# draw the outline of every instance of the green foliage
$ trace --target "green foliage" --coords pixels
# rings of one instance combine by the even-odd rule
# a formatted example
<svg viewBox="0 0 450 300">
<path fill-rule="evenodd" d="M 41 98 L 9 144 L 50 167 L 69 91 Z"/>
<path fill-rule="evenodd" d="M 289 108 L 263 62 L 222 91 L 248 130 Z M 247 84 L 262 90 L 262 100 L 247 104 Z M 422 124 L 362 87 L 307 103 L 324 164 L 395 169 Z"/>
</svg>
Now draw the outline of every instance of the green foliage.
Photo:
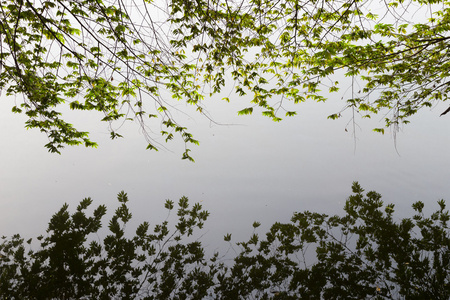
<svg viewBox="0 0 450 300">
<path fill-rule="evenodd" d="M 195 1 L 173 0 L 162 6 L 154 1 L 144 1 L 127 6 L 113 0 L 51 1 L 6 0 L 1 3 L 0 40 L 0 88 L 10 95 L 23 95 L 23 101 L 12 108 L 13 112 L 27 114 L 27 128 L 36 128 L 48 135 L 48 151 L 59 153 L 64 145 L 96 146 L 86 131 L 80 131 L 65 121 L 58 108 L 67 104 L 71 110 L 94 110 L 103 113 L 102 121 L 110 123 L 111 138 L 122 137 L 117 131 L 124 120 L 136 120 L 141 126 L 149 143 L 147 148 L 157 150 L 155 136 L 146 126 L 147 118 L 159 118 L 163 128 L 160 133 L 168 142 L 177 134 L 187 146 L 182 157 L 191 160 L 188 145 L 199 143 L 186 128 L 175 119 L 171 112 L 175 101 L 184 100 L 202 114 L 206 114 L 203 100 L 233 86 L 237 95 L 247 95 L 250 100 L 237 114 L 247 115 L 257 110 L 274 121 L 295 115 L 295 111 L 284 107 L 287 102 L 301 103 L 307 100 L 325 101 L 327 96 L 322 90 L 334 93 L 341 91 L 339 82 L 332 78 L 337 73 L 355 78 L 363 86 L 358 94 L 343 95 L 347 100 L 345 107 L 363 111 L 365 116 L 385 112 L 387 126 L 404 123 L 422 108 L 447 99 L 449 94 L 449 2 L 445 0 L 425 0 L 391 1 L 380 8 L 380 17 L 372 13 L 374 3 L 357 0 L 331 0 L 315 1 L 283 0 L 279 1 L 257 0 L 244 1 L 202 0 Z M 341 114 L 332 114 L 329 118 L 336 119 Z"/>
<path fill-rule="evenodd" d="M 181 27 L 174 32 L 184 36 L 183 40 L 173 45 L 185 46 L 194 43 L 194 52 L 204 56 L 203 65 L 206 72 L 206 82 L 222 87 L 216 78 L 223 78 L 224 70 L 231 68 L 231 75 L 239 95 L 253 95 L 252 103 L 261 108 L 263 114 L 277 121 L 279 117 L 270 112 L 278 112 L 285 101 L 271 101 L 276 95 L 298 104 L 308 99 L 319 101 L 327 100 L 320 91 L 323 86 L 331 93 L 339 91 L 339 83 L 331 78 L 337 72 L 357 78 L 364 85 L 358 94 L 348 97 L 347 106 L 373 114 L 383 111 L 388 113 L 387 126 L 408 122 L 408 118 L 423 107 L 430 107 L 433 102 L 447 100 L 450 89 L 448 82 L 448 37 L 449 2 L 445 0 L 431 1 L 391 1 L 384 7 L 377 7 L 382 18 L 372 13 L 375 4 L 359 0 L 353 1 L 301 1 L 297 0 L 269 1 L 254 0 L 250 1 L 200 1 L 195 7 L 188 1 L 173 1 L 172 7 L 175 14 L 170 19 Z M 252 107 L 241 110 L 238 114 L 249 114 L 254 111 Z M 202 45 L 196 44 L 199 39 L 206 42 Z M 330 118 L 337 118 L 340 114 L 334 114 Z"/>
<path fill-rule="evenodd" d="M 103 239 L 98 238 L 107 207 L 100 205 L 88 216 L 87 211 L 93 201 L 85 198 L 71 214 L 66 203 L 51 219 L 45 236 L 38 237 L 39 250 L 31 239 L 26 241 L 18 235 L 3 239 L 0 245 L 0 299 L 273 299 L 448 299 L 450 295 L 450 238 L 448 225 L 450 216 L 443 200 L 438 202 L 439 209 L 427 217 L 424 212 L 424 205 L 421 201 L 411 205 L 416 212 L 412 217 L 395 221 L 394 205 L 384 205 L 378 192 L 365 192 L 358 183 L 353 183 L 353 193 L 346 202 L 343 216 L 331 216 L 307 211 L 294 213 L 290 223 L 275 223 L 264 236 L 254 233 L 248 241 L 237 243 L 240 250 L 233 259 L 216 253 L 210 258 L 205 258 L 205 250 L 199 240 L 193 239 L 195 228 L 202 228 L 209 214 L 198 203 L 191 207 L 184 196 L 178 201 L 177 222 L 172 228 L 167 220 L 154 226 L 151 232 L 149 222 L 140 223 L 132 237 L 124 230 L 132 216 L 127 206 L 128 198 L 124 191 L 118 194 L 119 205 L 108 224 L 109 231 Z M 174 208 L 174 203 L 168 199 L 164 206 L 170 211 Z M 231 235 L 226 234 L 225 239 L 232 248 Z M 255 221 L 253 225 L 255 231 L 261 224 Z"/>
</svg>

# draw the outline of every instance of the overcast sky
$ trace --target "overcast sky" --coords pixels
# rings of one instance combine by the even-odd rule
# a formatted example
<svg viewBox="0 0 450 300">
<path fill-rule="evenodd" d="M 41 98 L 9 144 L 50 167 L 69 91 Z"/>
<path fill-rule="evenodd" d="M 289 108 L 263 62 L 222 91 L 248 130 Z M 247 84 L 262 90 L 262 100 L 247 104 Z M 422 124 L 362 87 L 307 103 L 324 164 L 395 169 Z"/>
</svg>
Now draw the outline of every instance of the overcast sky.
<svg viewBox="0 0 450 300">
<path fill-rule="evenodd" d="M 233 241 L 238 241 L 250 236 L 252 221 L 260 221 L 265 229 L 275 221 L 288 221 L 294 211 L 310 210 L 333 214 L 341 213 L 346 199 L 351 193 L 351 183 L 358 180 L 366 190 L 375 190 L 382 194 L 386 203 L 395 203 L 398 217 L 412 212 L 411 203 L 422 199 L 429 208 L 437 208 L 436 201 L 442 198 L 450 199 L 448 150 L 450 145 L 449 134 L 450 117 L 438 115 L 447 107 L 443 105 L 422 111 L 397 135 L 397 154 L 391 132 L 384 135 L 372 132 L 371 128 L 382 126 L 381 116 L 368 120 L 358 120 L 356 145 L 350 128 L 345 131 L 350 114 L 337 121 L 327 120 L 326 116 L 339 110 L 344 104 L 334 98 L 326 103 L 306 103 L 295 106 L 300 115 L 277 123 L 258 115 L 237 117 L 236 111 L 244 106 L 238 100 L 232 104 L 215 101 L 205 104 L 216 121 L 233 125 L 214 125 L 200 115 L 192 114 L 186 122 L 202 144 L 191 149 L 196 163 L 181 160 L 182 146 L 176 143 L 167 145 L 168 149 L 157 152 L 145 150 L 146 143 L 136 124 L 130 123 L 122 129 L 125 139 L 110 141 L 106 125 L 95 121 L 92 114 L 77 113 L 70 116 L 75 124 L 81 124 L 80 129 L 91 131 L 94 139 L 101 145 L 95 150 L 78 147 L 66 148 L 61 155 L 48 153 L 44 147 L 48 139 L 36 130 L 24 130 L 25 117 L 11 113 L 12 98 L 2 97 L 0 104 L 0 157 L 0 235 L 22 234 L 28 238 L 43 233 L 51 216 L 67 201 L 73 210 L 83 197 L 93 197 L 95 205 L 107 204 L 111 211 L 117 206 L 116 196 L 122 189 L 129 194 L 134 220 L 139 222 L 147 220 L 154 224 L 165 219 L 166 215 L 163 206 L 165 199 L 177 200 L 183 195 L 188 196 L 192 203 L 199 202 L 211 213 L 203 240 L 210 247 L 217 247 L 224 234 L 233 233 Z"/>
</svg>

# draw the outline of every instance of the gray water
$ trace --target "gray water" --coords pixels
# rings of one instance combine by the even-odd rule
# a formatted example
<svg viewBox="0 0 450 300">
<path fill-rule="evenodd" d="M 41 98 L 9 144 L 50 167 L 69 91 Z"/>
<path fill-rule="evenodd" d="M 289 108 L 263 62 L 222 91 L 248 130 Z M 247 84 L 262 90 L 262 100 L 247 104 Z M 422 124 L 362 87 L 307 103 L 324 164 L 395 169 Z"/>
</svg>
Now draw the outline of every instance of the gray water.
<svg viewBox="0 0 450 300">
<path fill-rule="evenodd" d="M 24 130 L 24 117 L 10 112 L 14 99 L 2 97 L 0 104 L 0 225 L 0 235 L 19 233 L 28 238 L 44 233 L 50 218 L 66 201 L 73 210 L 81 199 L 92 196 L 95 205 L 107 204 L 111 211 L 117 206 L 116 195 L 122 190 L 128 193 L 135 223 L 148 220 L 152 225 L 162 221 L 168 216 L 163 207 L 165 199 L 177 200 L 185 194 L 192 203 L 200 202 L 211 214 L 202 238 L 207 246 L 214 249 L 220 247 L 223 235 L 232 232 L 234 242 L 247 238 L 253 230 L 251 226 L 254 221 L 261 221 L 263 231 L 276 221 L 287 222 L 294 211 L 309 210 L 338 215 L 351 191 L 352 181 L 359 181 L 366 190 L 375 190 L 383 195 L 384 203 L 395 203 L 398 218 L 412 214 L 411 203 L 421 200 L 431 209 L 437 208 L 436 201 L 440 199 L 450 199 L 449 172 L 449 133 L 450 117 L 438 115 L 448 107 L 443 104 L 421 112 L 397 134 L 396 149 L 392 133 L 388 129 L 385 135 L 373 132 L 371 128 L 383 126 L 381 115 L 368 120 L 357 119 L 356 136 L 354 140 L 350 111 L 345 113 L 342 119 L 335 121 L 325 119 L 328 115 L 340 110 L 344 103 L 333 99 L 326 103 L 306 103 L 294 106 L 300 115 L 277 123 L 258 115 L 237 117 L 236 111 L 246 106 L 238 100 L 232 104 L 217 102 L 206 103 L 215 121 L 232 125 L 216 125 L 200 115 L 191 112 L 186 119 L 187 125 L 202 144 L 191 149 L 196 163 L 180 160 L 184 145 L 176 142 L 157 152 L 145 150 L 146 143 L 136 124 L 130 123 L 121 128 L 124 139 L 110 141 L 106 125 L 96 121 L 101 115 L 90 113 L 71 113 L 68 118 L 83 130 L 91 131 L 93 139 L 99 143 L 99 148 L 67 147 L 60 155 L 48 153 L 43 146 L 48 139 L 36 130 Z M 181 103 L 179 109 L 187 109 Z"/>
</svg>

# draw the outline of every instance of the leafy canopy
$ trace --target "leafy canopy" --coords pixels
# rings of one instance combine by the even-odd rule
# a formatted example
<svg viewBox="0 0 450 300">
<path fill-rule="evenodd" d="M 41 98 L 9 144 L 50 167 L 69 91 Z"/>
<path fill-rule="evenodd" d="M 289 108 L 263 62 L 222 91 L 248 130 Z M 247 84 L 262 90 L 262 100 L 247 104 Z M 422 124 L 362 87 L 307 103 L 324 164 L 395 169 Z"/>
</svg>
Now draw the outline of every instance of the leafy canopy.
<svg viewBox="0 0 450 300">
<path fill-rule="evenodd" d="M 28 115 L 27 128 L 37 128 L 48 135 L 49 143 L 45 146 L 52 152 L 59 152 L 64 145 L 96 146 L 86 131 L 80 131 L 64 120 L 60 107 L 67 105 L 73 110 L 94 110 L 103 113 L 102 121 L 108 122 L 112 138 L 122 137 L 118 131 L 123 121 L 134 120 L 140 124 L 148 142 L 148 149 L 159 149 L 158 136 L 146 127 L 150 119 L 157 118 L 161 124 L 160 135 L 168 142 L 178 134 L 186 145 L 183 158 L 191 159 L 189 145 L 198 143 L 188 129 L 173 116 L 175 101 L 184 101 L 210 119 L 204 99 L 217 94 L 221 96 L 233 85 L 236 96 L 245 96 L 251 101 L 238 114 L 250 114 L 256 110 L 277 122 L 285 116 L 294 116 L 296 112 L 285 108 L 287 102 L 300 103 L 308 100 L 325 101 L 331 92 L 339 92 L 346 100 L 342 110 L 349 108 L 368 116 L 382 112 L 386 115 L 386 127 L 407 123 L 410 117 L 424 107 L 429 107 L 435 102 L 446 101 L 449 93 L 449 0 L 394 0 L 380 4 L 365 0 L 250 0 L 228 1 L 219 0 L 125 1 L 106 0 L 54 1 L 5 0 L 0 5 L 0 88 L 10 95 L 22 95 L 24 100 L 12 109 Z M 340 90 L 342 73 L 362 84 L 359 92 L 348 95 Z M 334 119 L 341 116 L 341 112 L 328 116 Z M 223 99 L 227 101 L 235 97 L 231 94 Z"/>
<path fill-rule="evenodd" d="M 258 235 L 259 222 L 253 224 L 255 231 L 248 241 L 232 245 L 230 233 L 224 237 L 231 248 L 226 255 L 215 254 L 208 256 L 197 231 L 202 228 L 209 215 L 198 203 L 190 206 L 185 196 L 178 201 L 177 219 L 174 225 L 169 217 L 161 223 L 150 226 L 148 221 L 141 223 L 131 235 L 130 227 L 131 213 L 127 206 L 128 198 L 124 191 L 118 194 L 119 206 L 108 223 L 108 232 L 100 231 L 107 207 L 100 205 L 88 215 L 87 211 L 93 201 L 89 198 L 82 200 L 74 213 L 70 213 L 66 203 L 51 219 L 46 234 L 37 238 L 39 242 L 26 241 L 19 235 L 3 239 L 0 245 L 0 299 L 359 299 L 450 299 L 450 237 L 449 224 L 450 216 L 443 200 L 438 201 L 438 210 L 430 215 L 425 214 L 423 202 L 413 203 L 414 215 L 403 219 L 395 218 L 393 205 L 383 205 L 380 194 L 372 191 L 365 194 L 359 183 L 353 183 L 353 193 L 346 201 L 343 216 L 331 216 L 307 211 L 294 213 L 289 223 L 275 223 L 265 235 Z M 169 211 L 174 210 L 175 204 L 167 199 L 165 206 Z"/>
</svg>

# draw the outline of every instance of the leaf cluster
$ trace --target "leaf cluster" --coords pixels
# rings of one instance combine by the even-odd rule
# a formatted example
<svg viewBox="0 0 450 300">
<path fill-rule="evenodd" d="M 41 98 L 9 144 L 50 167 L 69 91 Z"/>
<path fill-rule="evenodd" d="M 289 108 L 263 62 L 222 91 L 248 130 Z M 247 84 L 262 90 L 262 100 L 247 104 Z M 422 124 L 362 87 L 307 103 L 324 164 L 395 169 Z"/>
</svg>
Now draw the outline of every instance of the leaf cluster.
<svg viewBox="0 0 450 300">
<path fill-rule="evenodd" d="M 89 198 L 84 199 L 73 214 L 69 213 L 67 203 L 51 218 L 46 235 L 38 237 L 39 249 L 34 251 L 35 244 L 31 239 L 25 242 L 18 234 L 8 239 L 4 237 L 0 249 L 0 299 L 162 299 L 173 298 L 175 294 L 185 293 L 185 297 L 201 298 L 205 293 L 204 286 L 208 286 L 210 281 L 208 273 L 201 269 L 205 264 L 204 252 L 199 241 L 185 242 L 181 240 L 190 236 L 195 228 L 201 228 L 208 215 L 198 204 L 190 208 L 186 197 L 180 198 L 178 213 L 179 221 L 172 230 L 167 220 L 150 230 L 150 225 L 147 221 L 138 226 L 133 237 L 128 238 L 125 229 L 132 216 L 127 206 L 128 198 L 126 193 L 122 192 L 117 195 L 120 205 L 115 211 L 108 224 L 108 234 L 100 241 L 98 232 L 102 226 L 101 219 L 106 213 L 106 207 L 101 205 L 94 210 L 91 216 L 87 216 L 86 211 L 93 201 Z M 173 201 L 168 200 L 165 207 L 173 210 Z"/>
<path fill-rule="evenodd" d="M 157 133 L 147 126 L 156 118 L 160 121 L 159 137 L 167 142 L 178 136 L 185 144 L 183 158 L 191 160 L 189 145 L 199 143 L 173 113 L 178 110 L 174 101 L 184 101 L 204 116 L 213 121 L 204 104 L 207 96 L 220 95 L 233 85 L 235 96 L 247 96 L 251 100 L 237 114 L 246 115 L 258 111 L 275 121 L 297 114 L 287 103 L 301 103 L 308 100 L 326 101 L 330 93 L 340 93 L 346 101 L 343 107 L 359 111 L 364 118 L 383 111 L 387 127 L 409 122 L 409 118 L 423 108 L 448 99 L 449 91 L 449 2 L 445 0 L 432 1 L 414 0 L 385 2 L 380 17 L 372 12 L 373 2 L 362 0 L 247 0 L 243 1 L 203 0 L 192 1 L 174 0 L 163 6 L 152 0 L 126 5 L 119 1 L 69 1 L 65 0 L 33 2 L 28 0 L 4 0 L 0 6 L 0 88 L 10 95 L 23 95 L 23 101 L 13 107 L 13 111 L 28 115 L 27 128 L 36 128 L 48 135 L 49 143 L 45 146 L 52 152 L 58 152 L 66 145 L 96 146 L 86 131 L 81 131 L 66 121 L 59 108 L 66 104 L 73 110 L 94 110 L 103 114 L 101 120 L 108 123 L 112 138 L 122 137 L 117 131 L 125 120 L 138 121 L 148 142 L 148 149 L 158 150 Z M 359 93 L 353 89 L 351 96 L 342 91 L 342 74 L 353 79 L 359 86 Z M 329 117 L 335 119 L 342 115 L 339 111 Z M 423 12 L 427 17 L 413 18 Z M 222 99 L 230 101 L 231 93 Z"/>
<path fill-rule="evenodd" d="M 263 237 L 256 232 L 261 223 L 253 222 L 255 231 L 248 241 L 232 244 L 230 233 L 224 237 L 233 250 L 236 245 L 239 250 L 233 258 L 215 252 L 209 259 L 205 254 L 206 250 L 195 236 L 195 229 L 202 228 L 209 214 L 198 203 L 191 207 L 184 196 L 178 202 L 177 221 L 172 228 L 167 220 L 154 226 L 152 231 L 148 222 L 140 224 L 131 238 L 124 230 L 132 216 L 127 206 L 128 198 L 124 191 L 118 194 L 119 205 L 108 224 L 108 234 L 102 239 L 98 238 L 102 218 L 106 213 L 106 206 L 100 205 L 88 216 L 86 211 L 93 201 L 89 198 L 84 199 L 74 213 L 70 213 L 66 204 L 51 218 L 46 235 L 38 237 L 39 249 L 35 250 L 36 243 L 31 240 L 26 241 L 18 235 L 3 239 L 0 245 L 0 299 L 248 299 L 448 299 L 450 295 L 450 240 L 448 224 L 450 216 L 443 200 L 438 202 L 439 210 L 426 217 L 422 201 L 413 204 L 415 215 L 396 221 L 393 205 L 384 205 L 379 194 L 375 192 L 366 193 L 356 181 L 353 185 L 353 193 L 346 202 L 343 216 L 331 216 L 307 211 L 295 213 L 289 223 L 275 223 Z M 168 199 L 164 205 L 170 211 L 174 209 L 174 203 Z"/>
</svg>

